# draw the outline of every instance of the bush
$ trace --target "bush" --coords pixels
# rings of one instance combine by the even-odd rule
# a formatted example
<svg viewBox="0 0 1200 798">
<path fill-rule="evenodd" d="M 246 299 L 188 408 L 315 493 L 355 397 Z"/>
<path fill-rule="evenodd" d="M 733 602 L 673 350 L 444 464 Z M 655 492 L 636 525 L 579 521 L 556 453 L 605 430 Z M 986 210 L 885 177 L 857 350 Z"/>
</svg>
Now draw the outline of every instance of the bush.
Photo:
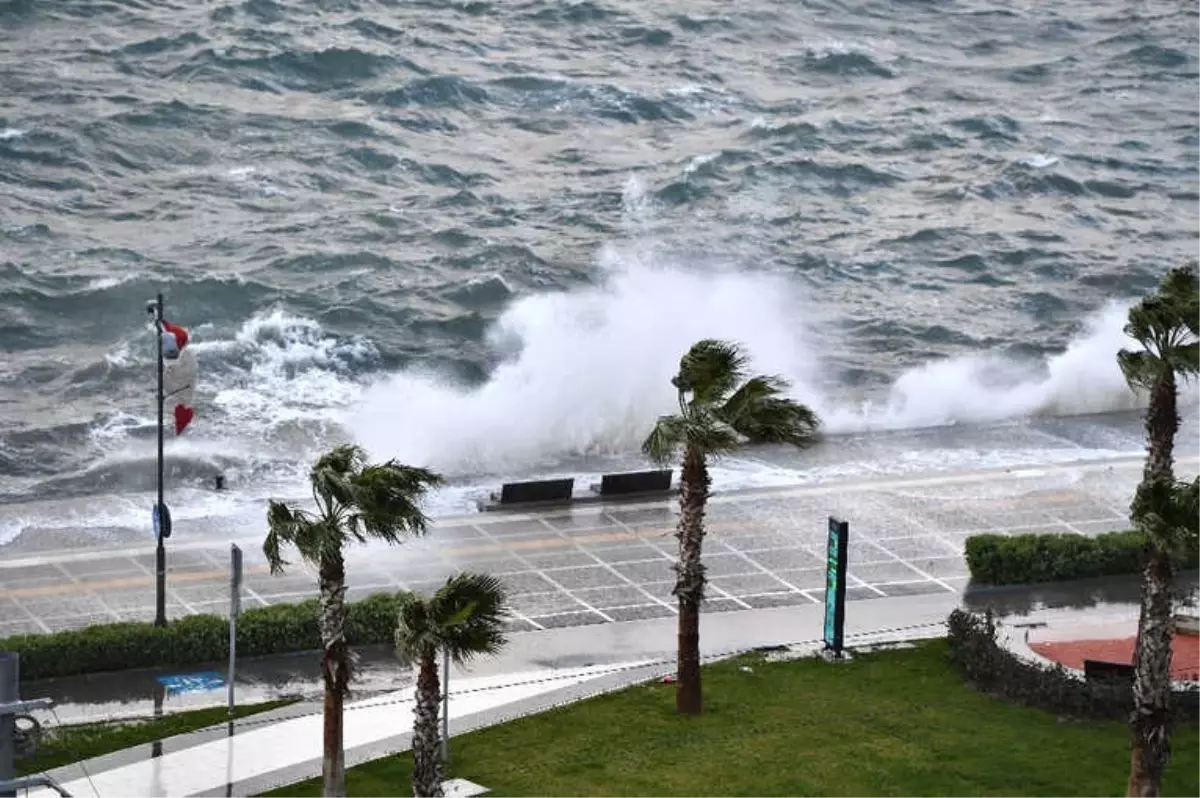
<svg viewBox="0 0 1200 798">
<path fill-rule="evenodd" d="M 1145 535 L 1138 530 L 1102 534 L 1094 538 L 1076 534 L 1030 534 L 1010 536 L 990 534 L 971 536 L 966 543 L 966 558 L 971 577 L 981 583 L 1003 585 L 1072 580 L 1104 576 L 1139 573 L 1146 548 Z M 1189 545 L 1181 563 L 1185 567 L 1197 567 L 1197 546 Z"/>
<path fill-rule="evenodd" d="M 139 668 L 188 665 L 224 661 L 228 656 L 228 619 L 209 613 L 178 618 L 161 629 L 149 623 L 130 622 L 98 625 L 41 635 L 19 635 L 0 640 L 0 650 L 21 653 L 20 674 L 22 681 Z M 319 605 L 316 599 L 294 604 L 282 604 L 245 610 L 238 620 L 237 645 L 240 656 L 260 656 L 320 649 L 318 626 Z M 397 617 L 397 595 L 383 593 L 347 605 L 346 636 L 351 645 L 392 644 Z"/>
<path fill-rule="evenodd" d="M 1104 718 L 1125 721 L 1133 707 L 1132 684 L 1107 681 L 1088 681 L 1074 677 L 1059 665 L 1048 668 L 1023 659 L 997 643 L 994 621 L 990 612 L 983 616 L 957 609 L 948 618 L 950 656 L 968 683 L 983 691 L 998 694 L 1013 702 L 1075 717 Z M 1200 715 L 1200 696 L 1195 689 L 1176 690 L 1172 703 L 1172 712 L 1178 719 L 1194 723 Z"/>
</svg>

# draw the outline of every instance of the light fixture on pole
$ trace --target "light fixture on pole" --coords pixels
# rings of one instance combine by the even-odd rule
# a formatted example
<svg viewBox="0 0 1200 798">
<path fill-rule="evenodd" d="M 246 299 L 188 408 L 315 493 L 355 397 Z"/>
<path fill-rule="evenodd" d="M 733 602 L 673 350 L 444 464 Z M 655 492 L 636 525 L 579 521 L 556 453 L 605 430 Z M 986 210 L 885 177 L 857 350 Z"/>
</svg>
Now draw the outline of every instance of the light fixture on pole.
<svg viewBox="0 0 1200 798">
<path fill-rule="evenodd" d="M 165 598 L 166 564 L 165 539 L 171 535 L 171 522 L 170 513 L 164 502 L 164 358 L 163 343 L 164 301 L 162 293 L 158 293 L 155 300 L 147 305 L 147 310 L 154 318 L 155 328 L 157 380 L 156 397 L 157 413 L 156 503 L 152 511 L 153 524 L 156 540 L 156 579 L 155 626 L 163 627 L 167 623 Z"/>
<path fill-rule="evenodd" d="M 172 527 L 170 510 L 164 499 L 164 460 L 165 408 L 168 403 L 173 407 L 175 436 L 181 435 L 193 418 L 194 410 L 192 406 L 197 378 L 197 365 L 193 348 L 188 346 L 190 336 L 187 330 L 165 319 L 163 294 L 159 292 L 153 301 L 147 303 L 146 309 L 154 319 L 156 344 L 157 388 L 156 394 L 157 416 L 156 502 L 151 512 L 156 540 L 156 626 L 166 626 L 166 562 L 165 539 L 171 537 Z"/>
</svg>

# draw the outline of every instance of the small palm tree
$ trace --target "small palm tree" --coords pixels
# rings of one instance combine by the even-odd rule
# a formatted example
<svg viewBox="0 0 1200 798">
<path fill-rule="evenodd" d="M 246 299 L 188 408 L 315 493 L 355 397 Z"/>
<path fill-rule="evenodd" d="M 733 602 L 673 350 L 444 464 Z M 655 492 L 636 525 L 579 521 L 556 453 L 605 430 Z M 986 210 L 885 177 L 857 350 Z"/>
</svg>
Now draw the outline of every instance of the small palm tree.
<svg viewBox="0 0 1200 798">
<path fill-rule="evenodd" d="M 729 453 L 746 444 L 785 443 L 801 447 L 811 444 L 820 423 L 813 410 L 783 396 L 790 384 L 778 376 L 746 376 L 747 357 L 737 344 L 711 339 L 700 340 L 682 357 L 677 375 L 671 379 L 678 396 L 679 413 L 660 417 L 643 445 L 643 452 L 656 463 L 667 465 L 682 451 L 680 514 L 676 536 L 679 541 L 679 559 L 676 565 L 677 579 L 673 592 L 678 598 L 679 610 L 676 705 L 679 713 L 696 714 L 702 710 L 699 643 L 699 616 L 706 580 L 701 560 L 706 503 L 709 493 L 708 459 Z"/>
<path fill-rule="evenodd" d="M 343 726 L 343 706 L 351 675 L 351 653 L 344 635 L 346 589 L 343 550 L 347 543 L 375 539 L 397 544 L 404 536 L 424 534 L 428 521 L 418 505 L 427 491 L 441 483 L 441 477 L 431 471 L 390 462 L 367 466 L 362 448 L 343 444 L 320 458 L 309 473 L 316 512 L 291 507 L 271 500 L 268 511 L 269 530 L 263 546 L 272 574 L 280 574 L 288 563 L 281 556 L 284 546 L 294 546 L 303 560 L 318 569 L 320 609 L 319 626 L 323 651 L 321 670 L 325 687 L 324 712 L 323 795 L 345 796 Z"/>
<path fill-rule="evenodd" d="M 1135 656 L 1134 706 L 1130 722 L 1132 742 L 1130 774 L 1127 795 L 1158 796 L 1163 774 L 1170 755 L 1169 718 L 1171 642 L 1173 634 L 1171 586 L 1175 569 L 1172 553 L 1193 523 L 1180 523 L 1179 502 L 1187 502 L 1188 492 L 1174 481 L 1173 443 L 1179 428 L 1177 378 L 1189 379 L 1200 373 L 1200 344 L 1197 340 L 1200 311 L 1195 268 L 1189 266 L 1170 270 L 1157 289 L 1132 308 L 1124 332 L 1141 346 L 1139 350 L 1118 352 L 1118 362 L 1130 387 L 1148 392 L 1148 405 L 1145 417 L 1148 451 L 1142 482 L 1130 508 L 1134 523 L 1147 534 L 1148 544 L 1142 575 L 1141 605 Z"/>
<path fill-rule="evenodd" d="M 461 573 L 452 577 L 428 600 L 414 593 L 401 594 L 395 641 L 397 652 L 403 661 L 418 665 L 412 746 L 414 761 L 412 781 L 413 793 L 416 798 L 435 798 L 443 795 L 444 766 L 439 756 L 439 708 L 440 686 L 437 654 L 444 651 L 454 663 L 463 664 L 482 654 L 495 655 L 504 644 L 503 621 L 509 613 L 506 593 L 499 579 L 487 574 Z"/>
</svg>

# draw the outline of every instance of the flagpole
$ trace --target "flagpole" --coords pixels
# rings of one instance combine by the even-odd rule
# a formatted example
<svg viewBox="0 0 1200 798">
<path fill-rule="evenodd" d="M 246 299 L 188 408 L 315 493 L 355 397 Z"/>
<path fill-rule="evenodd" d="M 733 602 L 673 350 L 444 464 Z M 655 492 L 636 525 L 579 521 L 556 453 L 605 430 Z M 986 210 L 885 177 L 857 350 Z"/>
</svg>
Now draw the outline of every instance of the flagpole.
<svg viewBox="0 0 1200 798">
<path fill-rule="evenodd" d="M 164 382 L 163 333 L 164 301 L 162 292 L 156 295 L 155 306 L 156 350 L 157 372 L 157 461 L 156 466 L 157 500 L 154 512 L 156 520 L 156 612 L 154 626 L 163 627 L 167 625 L 165 594 L 166 572 L 166 559 L 164 533 L 169 534 L 169 517 L 164 504 Z"/>
</svg>

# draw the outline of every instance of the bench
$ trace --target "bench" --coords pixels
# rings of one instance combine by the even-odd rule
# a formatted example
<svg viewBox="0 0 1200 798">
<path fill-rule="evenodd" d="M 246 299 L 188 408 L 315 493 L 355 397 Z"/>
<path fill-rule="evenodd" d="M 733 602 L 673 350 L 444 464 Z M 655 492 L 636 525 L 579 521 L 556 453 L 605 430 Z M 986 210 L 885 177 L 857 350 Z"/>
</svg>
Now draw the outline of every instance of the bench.
<svg viewBox="0 0 1200 798">
<path fill-rule="evenodd" d="M 568 502 L 572 499 L 574 488 L 574 478 L 519 482 L 503 484 L 500 492 L 491 494 L 492 508 L 520 505 Z"/>
<path fill-rule="evenodd" d="M 591 490 L 603 497 L 631 496 L 655 493 L 664 493 L 670 491 L 673 471 L 669 469 L 635 472 L 629 472 L 603 475 L 600 483 L 591 486 Z"/>
<path fill-rule="evenodd" d="M 1132 682 L 1135 674 L 1135 667 L 1131 664 L 1097 660 L 1085 659 L 1083 664 L 1085 678 L 1090 681 L 1106 681 L 1110 682 L 1117 681 Z"/>
</svg>

